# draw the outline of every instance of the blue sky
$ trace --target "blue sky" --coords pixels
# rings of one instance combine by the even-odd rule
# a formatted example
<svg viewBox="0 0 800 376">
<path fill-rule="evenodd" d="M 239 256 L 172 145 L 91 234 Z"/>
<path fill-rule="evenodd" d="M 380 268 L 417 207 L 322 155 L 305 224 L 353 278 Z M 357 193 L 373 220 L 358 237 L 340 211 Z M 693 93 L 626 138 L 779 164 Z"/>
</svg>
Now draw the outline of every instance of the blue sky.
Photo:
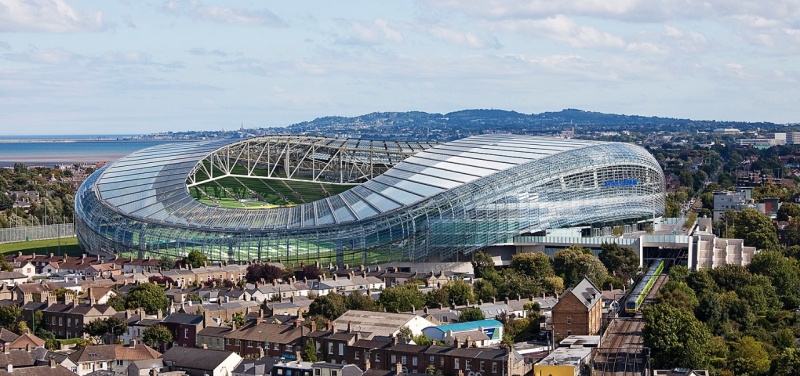
<svg viewBox="0 0 800 376">
<path fill-rule="evenodd" d="M 120 134 L 223 129 L 281 126 L 328 115 L 352 116 L 377 111 L 410 111 L 445 112 L 474 108 L 499 108 L 529 113 L 573 108 L 612 113 L 722 120 L 800 122 L 800 1 L 682 0 L 537 0 L 303 1 L 281 2 L 249 1 L 0 0 L 0 134 Z"/>
</svg>

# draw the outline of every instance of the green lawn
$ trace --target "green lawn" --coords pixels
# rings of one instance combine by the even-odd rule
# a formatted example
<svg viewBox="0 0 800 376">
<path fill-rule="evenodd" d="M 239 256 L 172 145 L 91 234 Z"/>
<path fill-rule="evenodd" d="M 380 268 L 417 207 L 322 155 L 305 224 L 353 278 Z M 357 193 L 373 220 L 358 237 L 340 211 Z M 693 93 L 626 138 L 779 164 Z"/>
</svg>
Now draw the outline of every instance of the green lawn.
<svg viewBox="0 0 800 376">
<path fill-rule="evenodd" d="M 60 249 L 62 253 L 66 252 L 71 255 L 78 255 L 83 252 L 78 243 L 76 237 L 67 237 L 69 238 L 54 239 L 38 240 L 23 242 L 4 243 L 0 245 L 0 253 L 5 253 L 22 251 L 25 254 L 30 254 L 34 252 L 41 254 L 44 253 L 58 253 L 60 241 Z"/>
</svg>

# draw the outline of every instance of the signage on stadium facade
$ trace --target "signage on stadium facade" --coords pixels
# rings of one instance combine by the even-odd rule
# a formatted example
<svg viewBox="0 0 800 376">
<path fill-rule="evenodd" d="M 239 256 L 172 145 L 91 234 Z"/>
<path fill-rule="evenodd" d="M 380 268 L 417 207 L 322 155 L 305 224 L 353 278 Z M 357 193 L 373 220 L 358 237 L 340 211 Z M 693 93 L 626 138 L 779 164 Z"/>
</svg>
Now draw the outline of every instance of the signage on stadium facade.
<svg viewBox="0 0 800 376">
<path fill-rule="evenodd" d="M 620 179 L 622 180 L 617 180 L 605 181 L 604 186 L 607 187 L 615 187 L 634 186 L 638 184 L 638 180 L 636 179 Z"/>
</svg>

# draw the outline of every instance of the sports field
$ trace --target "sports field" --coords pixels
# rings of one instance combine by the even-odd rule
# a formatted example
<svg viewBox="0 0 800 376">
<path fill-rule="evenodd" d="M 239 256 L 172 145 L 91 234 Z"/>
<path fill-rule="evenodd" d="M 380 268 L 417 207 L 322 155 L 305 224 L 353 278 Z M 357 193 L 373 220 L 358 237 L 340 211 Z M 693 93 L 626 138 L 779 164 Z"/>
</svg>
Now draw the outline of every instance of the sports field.
<svg viewBox="0 0 800 376">
<path fill-rule="evenodd" d="M 196 199 L 208 205 L 230 208 L 257 209 L 291 206 L 315 201 L 344 192 L 356 185 L 334 184 L 308 181 L 265 178 L 250 178 L 234 176 L 228 176 L 223 178 L 201 184 L 190 188 L 190 194 Z M 246 175 L 247 171 L 241 166 L 237 166 L 232 169 L 234 174 Z M 265 176 L 267 172 L 261 171 L 254 171 L 254 175 Z M 208 177 L 198 173 L 198 180 Z"/>
<path fill-rule="evenodd" d="M 70 255 L 78 255 L 82 253 L 76 237 L 67 237 L 69 238 L 54 239 L 38 240 L 22 242 L 4 243 L 0 244 L 0 253 L 18 252 L 21 251 L 25 254 L 30 254 L 35 252 L 38 254 L 53 253 L 58 254 L 60 249 L 61 255 L 65 252 Z"/>
</svg>

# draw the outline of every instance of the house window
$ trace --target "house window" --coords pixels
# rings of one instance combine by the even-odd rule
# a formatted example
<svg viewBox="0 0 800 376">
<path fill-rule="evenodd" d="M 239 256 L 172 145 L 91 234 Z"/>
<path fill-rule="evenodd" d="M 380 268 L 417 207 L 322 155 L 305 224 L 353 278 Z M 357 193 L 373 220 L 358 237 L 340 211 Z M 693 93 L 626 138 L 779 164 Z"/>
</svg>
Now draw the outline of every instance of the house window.
<svg viewBox="0 0 800 376">
<path fill-rule="evenodd" d="M 62 317 L 59 317 L 58 320 L 58 325 L 61 326 L 63 325 L 63 322 Z"/>
<path fill-rule="evenodd" d="M 392 364 L 396 364 L 396 355 L 391 355 L 391 362 Z"/>
<path fill-rule="evenodd" d="M 444 357 L 440 357 L 440 367 L 444 367 L 445 363 L 445 361 Z"/>
<path fill-rule="evenodd" d="M 407 358 L 404 354 L 402 357 L 401 355 L 401 364 L 405 365 L 407 360 Z"/>
<path fill-rule="evenodd" d="M 188 328 L 185 328 L 184 331 L 184 337 L 185 339 L 189 338 L 188 333 L 189 335 L 189 331 Z"/>
<path fill-rule="evenodd" d="M 567 319 L 567 324 L 571 324 L 572 320 L 571 316 L 568 316 Z"/>
<path fill-rule="evenodd" d="M 567 334 L 568 336 L 572 335 L 572 331 L 571 330 L 567 330 Z"/>
<path fill-rule="evenodd" d="M 316 369 L 314 369 L 314 374 L 318 376 L 321 374 L 320 369 L 318 368 Z"/>
<path fill-rule="evenodd" d="M 465 370 L 469 371 L 470 369 L 471 363 L 471 359 L 465 359 Z"/>
<path fill-rule="evenodd" d="M 354 360 L 360 360 L 360 352 L 356 351 L 355 353 L 354 351 Z"/>
<path fill-rule="evenodd" d="M 417 361 L 417 357 L 415 356 L 413 357 L 412 358 L 412 366 L 416 366 L 418 365 Z"/>
<path fill-rule="evenodd" d="M 122 360 L 116 360 L 116 365 L 118 366 L 122 366 L 124 361 Z"/>
<path fill-rule="evenodd" d="M 331 376 L 337 376 L 338 374 L 336 370 L 332 370 L 331 372 Z"/>
<path fill-rule="evenodd" d="M 380 362 L 380 353 L 377 353 L 376 351 L 375 356 L 375 362 L 378 363 Z"/>
<path fill-rule="evenodd" d="M 252 348 L 252 341 L 248 340 L 247 342 L 247 346 L 248 348 Z"/>
<path fill-rule="evenodd" d="M 226 343 L 227 345 L 231 345 L 231 340 L 230 338 L 226 338 Z"/>
<path fill-rule="evenodd" d="M 333 343 L 329 342 L 328 345 L 328 354 L 333 354 Z"/>
<path fill-rule="evenodd" d="M 273 350 L 278 351 L 280 350 L 280 344 L 278 343 L 274 343 L 273 348 Z"/>
<path fill-rule="evenodd" d="M 454 369 L 459 369 L 460 365 L 459 363 L 460 359 L 458 358 L 454 358 Z"/>
<path fill-rule="evenodd" d="M 431 355 L 430 357 L 429 355 L 429 362 L 430 364 L 434 364 L 435 360 L 435 356 Z"/>
<path fill-rule="evenodd" d="M 479 371 L 481 372 L 485 372 L 485 363 L 484 361 L 480 361 L 479 366 Z"/>
<path fill-rule="evenodd" d="M 342 356 L 344 355 L 344 343 L 339 343 L 339 354 L 337 355 Z"/>
<path fill-rule="evenodd" d="M 493 361 L 492 366 L 492 373 L 497 373 L 497 363 L 494 363 Z"/>
<path fill-rule="evenodd" d="M 69 319 L 66 320 L 67 327 L 71 327 L 71 320 Z"/>
<path fill-rule="evenodd" d="M 91 364 L 89 363 L 85 363 L 81 365 L 82 370 L 91 370 Z"/>
</svg>

